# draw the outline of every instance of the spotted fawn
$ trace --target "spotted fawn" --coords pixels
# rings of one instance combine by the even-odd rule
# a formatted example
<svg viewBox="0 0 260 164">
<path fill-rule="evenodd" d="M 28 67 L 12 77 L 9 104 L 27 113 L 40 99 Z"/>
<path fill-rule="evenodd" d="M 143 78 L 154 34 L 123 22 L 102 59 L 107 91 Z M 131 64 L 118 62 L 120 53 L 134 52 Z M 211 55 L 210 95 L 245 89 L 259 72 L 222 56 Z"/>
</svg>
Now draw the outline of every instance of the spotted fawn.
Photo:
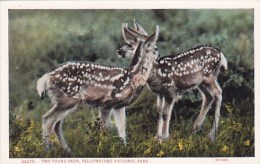
<svg viewBox="0 0 260 164">
<path fill-rule="evenodd" d="M 193 125 L 192 130 L 193 133 L 199 131 L 207 113 L 212 104 L 215 103 L 215 115 L 212 127 L 208 135 L 213 142 L 215 140 L 220 114 L 220 108 L 222 100 L 222 90 L 217 82 L 218 74 L 227 70 L 227 61 L 222 52 L 215 48 L 210 46 L 199 46 L 176 55 L 165 56 L 157 59 L 155 64 L 147 81 L 148 88 L 157 95 L 157 111 L 159 115 L 157 131 L 156 137 L 160 140 L 163 140 L 169 138 L 169 126 L 173 105 L 182 94 L 193 89 L 198 89 L 200 92 L 203 100 L 201 109 L 199 114 Z M 145 40 L 148 36 L 146 32 L 138 23 L 134 21 L 134 30 L 126 25 L 128 24 L 123 24 L 122 27 L 123 36 L 126 42 L 118 51 L 118 57 L 132 57 L 139 42 Z M 154 45 L 154 53 L 158 53 L 156 45 Z"/>
<path fill-rule="evenodd" d="M 110 115 L 112 108 L 115 117 L 119 135 L 125 141 L 125 107 L 134 101 L 142 90 L 150 74 L 153 64 L 158 57 L 158 54 L 153 53 L 153 48 L 156 43 L 159 33 L 159 26 L 157 26 L 156 31 L 143 42 L 139 42 L 135 52 L 131 63 L 129 67 L 125 69 L 121 68 L 98 65 L 85 62 L 72 62 L 64 64 L 53 71 L 42 76 L 37 83 L 37 89 L 40 96 L 43 97 L 46 93 L 50 98 L 53 106 L 43 117 L 42 123 L 43 137 L 43 141 L 48 151 L 50 146 L 49 136 L 53 133 L 55 134 L 61 146 L 67 153 L 72 152 L 66 142 L 62 133 L 62 123 L 66 116 L 75 111 L 84 104 L 88 104 L 96 107 L 100 107 L 100 118 L 103 126 L 108 127 Z"/>
</svg>

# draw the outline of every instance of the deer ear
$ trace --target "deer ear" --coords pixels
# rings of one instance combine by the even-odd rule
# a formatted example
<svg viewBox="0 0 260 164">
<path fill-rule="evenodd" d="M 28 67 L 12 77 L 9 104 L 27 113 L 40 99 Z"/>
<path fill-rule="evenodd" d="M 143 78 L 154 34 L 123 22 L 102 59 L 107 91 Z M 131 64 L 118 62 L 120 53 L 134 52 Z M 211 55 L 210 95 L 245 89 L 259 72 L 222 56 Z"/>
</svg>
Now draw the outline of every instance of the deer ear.
<svg viewBox="0 0 260 164">
<path fill-rule="evenodd" d="M 135 30 L 129 27 L 128 29 L 132 34 L 133 35 L 137 38 L 141 40 L 146 40 L 148 36 L 146 36 Z"/>
<path fill-rule="evenodd" d="M 151 45 L 155 45 L 156 42 L 158 38 L 159 34 L 159 27 L 157 24 L 156 29 L 156 31 L 150 36 L 148 38 L 145 42 L 145 44 L 149 45 L 147 46 L 150 47 Z"/>
<path fill-rule="evenodd" d="M 140 41 L 136 50 L 134 54 L 134 56 L 130 65 L 130 67 L 134 66 L 138 63 L 139 59 L 140 55 L 141 57 L 142 49 L 144 42 Z"/>
<path fill-rule="evenodd" d="M 147 32 L 142 28 L 142 26 L 137 23 L 135 19 L 134 20 L 134 24 L 135 30 L 142 34 L 143 35 L 148 36 Z"/>
<path fill-rule="evenodd" d="M 128 44 L 135 42 L 136 42 L 137 39 L 136 38 L 129 30 L 127 26 L 127 23 L 123 23 L 122 26 L 122 33 L 125 40 Z"/>
</svg>

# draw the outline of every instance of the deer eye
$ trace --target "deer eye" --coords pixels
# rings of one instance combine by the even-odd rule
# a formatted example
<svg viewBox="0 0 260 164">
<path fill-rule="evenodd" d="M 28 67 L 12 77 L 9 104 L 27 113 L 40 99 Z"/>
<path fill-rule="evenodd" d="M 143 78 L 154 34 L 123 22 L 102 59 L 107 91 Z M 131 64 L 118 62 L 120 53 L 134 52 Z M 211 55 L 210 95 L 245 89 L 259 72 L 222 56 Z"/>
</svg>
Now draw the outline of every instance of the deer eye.
<svg viewBox="0 0 260 164">
<path fill-rule="evenodd" d="M 133 48 L 133 45 L 129 44 L 126 44 L 128 48 Z"/>
</svg>

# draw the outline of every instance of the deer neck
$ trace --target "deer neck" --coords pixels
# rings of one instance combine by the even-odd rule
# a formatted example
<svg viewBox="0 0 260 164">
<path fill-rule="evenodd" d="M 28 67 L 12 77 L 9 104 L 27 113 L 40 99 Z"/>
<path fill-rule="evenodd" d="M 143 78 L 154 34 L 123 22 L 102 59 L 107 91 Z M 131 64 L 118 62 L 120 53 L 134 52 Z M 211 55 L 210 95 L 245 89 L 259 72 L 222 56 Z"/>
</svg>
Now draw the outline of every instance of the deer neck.
<svg viewBox="0 0 260 164">
<path fill-rule="evenodd" d="M 131 65 L 129 72 L 131 73 L 131 76 L 132 82 L 135 86 L 140 85 L 142 86 L 145 85 L 146 82 L 149 77 L 151 70 L 153 66 L 153 60 L 154 60 L 151 56 L 147 55 L 145 55 L 142 59 L 140 56 L 134 65 Z"/>
</svg>

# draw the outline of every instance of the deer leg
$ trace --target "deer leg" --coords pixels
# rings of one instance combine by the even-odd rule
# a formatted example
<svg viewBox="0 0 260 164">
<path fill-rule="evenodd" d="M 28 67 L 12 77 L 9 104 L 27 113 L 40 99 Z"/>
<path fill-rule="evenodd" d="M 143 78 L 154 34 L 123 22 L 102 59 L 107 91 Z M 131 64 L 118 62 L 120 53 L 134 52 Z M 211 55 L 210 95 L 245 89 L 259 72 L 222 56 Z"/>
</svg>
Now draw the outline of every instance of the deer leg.
<svg viewBox="0 0 260 164">
<path fill-rule="evenodd" d="M 51 146 L 49 139 L 49 137 L 53 131 L 53 127 L 55 123 L 55 120 L 57 120 L 53 117 L 51 117 L 56 111 L 58 107 L 56 103 L 43 117 L 42 120 L 42 137 L 43 143 L 45 146 L 45 150 L 48 151 L 49 151 L 49 150 Z"/>
<path fill-rule="evenodd" d="M 193 125 L 192 132 L 193 133 L 195 133 L 201 129 L 201 126 L 210 107 L 213 102 L 214 98 L 214 96 L 213 89 L 208 85 L 203 85 L 203 84 L 199 86 L 199 89 L 203 99 L 202 107 L 200 113 L 195 121 Z"/>
<path fill-rule="evenodd" d="M 42 126 L 43 132 L 43 141 L 46 147 L 46 150 L 49 150 L 50 146 L 49 136 L 50 136 L 54 131 L 62 148 L 68 153 L 70 153 L 70 150 L 63 136 L 62 131 L 62 122 L 65 117 L 70 113 L 74 112 L 77 108 L 77 105 L 73 106 L 75 107 L 66 108 L 66 106 L 61 106 L 55 105 L 54 108 L 51 109 L 51 113 L 50 111 L 45 114 L 43 118 Z"/>
<path fill-rule="evenodd" d="M 44 114 L 43 119 L 45 119 L 52 115 L 55 111 L 56 110 L 58 105 L 56 103 L 49 111 Z"/>
<path fill-rule="evenodd" d="M 215 81 L 214 86 L 214 92 L 215 104 L 216 102 L 215 107 L 215 115 L 211 131 L 210 130 L 209 136 L 212 142 L 213 140 L 214 142 L 216 135 L 216 134 L 218 127 L 219 120 L 220 114 L 220 110 L 222 99 L 222 90 L 219 85 L 217 81 Z"/>
<path fill-rule="evenodd" d="M 63 104 L 62 109 L 64 110 L 59 110 L 57 114 L 52 114 L 57 116 L 55 116 L 56 120 L 55 123 L 53 127 L 55 134 L 62 148 L 67 154 L 71 154 L 71 151 L 63 135 L 62 130 L 63 121 L 67 115 L 74 112 L 78 108 L 78 104 L 72 106 L 72 104 Z"/>
<path fill-rule="evenodd" d="M 71 152 L 71 151 L 68 145 L 67 144 L 62 132 L 63 119 L 59 121 L 55 124 L 54 130 L 57 138 L 58 138 L 59 142 L 60 143 L 63 150 L 65 150 L 66 153 L 70 154 Z"/>
<path fill-rule="evenodd" d="M 126 122 L 125 107 L 118 109 L 114 109 L 113 112 L 116 123 L 118 130 L 119 135 L 122 139 L 124 142 L 125 144 L 126 142 L 126 135 L 125 130 L 126 132 L 125 128 L 126 130 Z"/>
<path fill-rule="evenodd" d="M 103 129 L 108 129 L 109 127 L 110 121 L 110 117 L 112 109 L 100 109 L 99 111 L 99 115 L 101 123 Z"/>
<path fill-rule="evenodd" d="M 163 97 L 159 95 L 157 95 L 157 105 L 158 119 L 157 132 L 156 137 L 159 141 L 160 140 L 162 139 L 162 135 L 163 121 L 163 115 L 162 117 L 163 112 L 163 108 L 165 104 L 165 100 L 164 97 Z"/>
<path fill-rule="evenodd" d="M 172 97 L 170 101 L 165 101 L 165 103 L 162 116 L 163 120 L 162 135 L 163 139 L 167 139 L 169 136 L 169 127 L 171 116 L 173 105 L 174 103 L 174 99 L 173 101 Z"/>
</svg>

